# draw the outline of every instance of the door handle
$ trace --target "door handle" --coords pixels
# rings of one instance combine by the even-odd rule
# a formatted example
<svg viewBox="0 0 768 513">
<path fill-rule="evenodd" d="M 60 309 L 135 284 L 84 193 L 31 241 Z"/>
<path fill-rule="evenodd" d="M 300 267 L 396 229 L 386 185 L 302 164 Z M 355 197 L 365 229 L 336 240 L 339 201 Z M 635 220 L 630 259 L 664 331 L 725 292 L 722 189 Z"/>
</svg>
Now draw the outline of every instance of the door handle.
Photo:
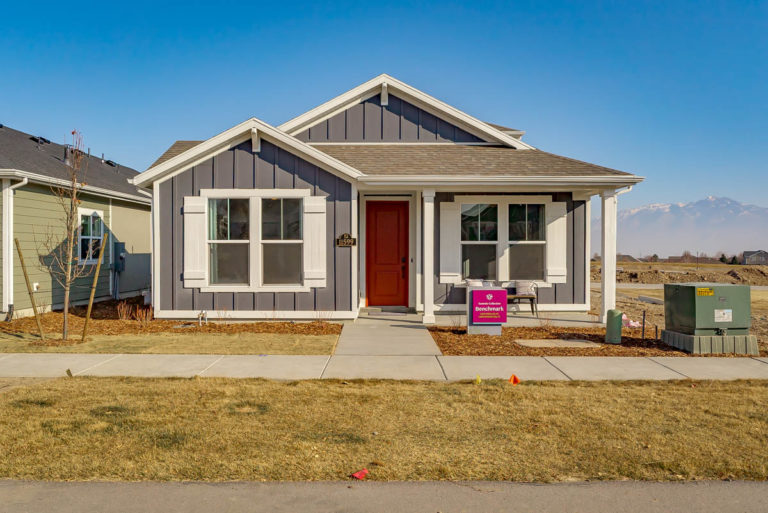
<svg viewBox="0 0 768 513">
<path fill-rule="evenodd" d="M 401 267 L 401 278 L 405 279 L 406 275 L 406 266 L 404 265 L 402 266 Z"/>
</svg>

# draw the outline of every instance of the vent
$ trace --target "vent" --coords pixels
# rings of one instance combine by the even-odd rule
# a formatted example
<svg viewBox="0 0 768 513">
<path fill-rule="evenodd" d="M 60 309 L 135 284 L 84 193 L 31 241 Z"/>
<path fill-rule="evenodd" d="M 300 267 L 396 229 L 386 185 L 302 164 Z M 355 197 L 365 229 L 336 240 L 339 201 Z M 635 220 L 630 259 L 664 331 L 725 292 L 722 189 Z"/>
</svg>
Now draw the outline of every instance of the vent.
<svg viewBox="0 0 768 513">
<path fill-rule="evenodd" d="M 105 160 L 104 163 L 108 165 L 113 167 L 117 167 L 117 163 L 111 160 Z"/>
<path fill-rule="evenodd" d="M 34 136 L 30 137 L 30 139 L 35 142 L 39 144 L 43 143 L 46 144 L 50 144 L 50 140 L 41 136 Z"/>
</svg>

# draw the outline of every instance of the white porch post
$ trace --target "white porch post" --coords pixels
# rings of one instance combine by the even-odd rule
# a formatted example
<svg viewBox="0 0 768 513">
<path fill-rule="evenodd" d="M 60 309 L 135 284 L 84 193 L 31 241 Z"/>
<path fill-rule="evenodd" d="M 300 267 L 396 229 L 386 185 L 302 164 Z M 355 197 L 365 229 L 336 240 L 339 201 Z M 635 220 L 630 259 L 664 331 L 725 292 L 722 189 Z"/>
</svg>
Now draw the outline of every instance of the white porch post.
<svg viewBox="0 0 768 513">
<path fill-rule="evenodd" d="M 423 240 L 423 280 L 424 288 L 423 297 L 424 303 L 423 324 L 435 324 L 434 305 L 434 266 L 435 244 L 434 238 L 435 228 L 435 210 L 434 206 L 435 194 L 435 190 L 422 190 L 423 203 L 423 210 L 424 235 Z"/>
<path fill-rule="evenodd" d="M 617 246 L 616 242 L 617 236 L 617 190 L 601 192 L 602 205 L 601 256 L 601 282 L 602 302 L 600 314 L 600 322 L 605 322 L 608 310 L 615 308 L 616 298 L 616 268 Z"/>
</svg>

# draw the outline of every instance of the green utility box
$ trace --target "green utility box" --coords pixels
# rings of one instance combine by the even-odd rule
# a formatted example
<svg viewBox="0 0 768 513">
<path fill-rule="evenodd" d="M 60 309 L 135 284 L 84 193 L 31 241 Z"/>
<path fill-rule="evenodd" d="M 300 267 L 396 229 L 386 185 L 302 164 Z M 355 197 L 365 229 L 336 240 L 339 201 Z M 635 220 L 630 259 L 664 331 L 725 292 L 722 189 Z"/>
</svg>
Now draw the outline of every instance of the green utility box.
<svg viewBox="0 0 768 513">
<path fill-rule="evenodd" d="M 717 283 L 684 283 L 682 284 L 664 284 L 665 329 L 662 333 L 662 340 L 669 345 L 694 353 L 738 353 L 757 354 L 757 339 L 749 334 L 751 322 L 751 302 L 749 286 Z"/>
</svg>

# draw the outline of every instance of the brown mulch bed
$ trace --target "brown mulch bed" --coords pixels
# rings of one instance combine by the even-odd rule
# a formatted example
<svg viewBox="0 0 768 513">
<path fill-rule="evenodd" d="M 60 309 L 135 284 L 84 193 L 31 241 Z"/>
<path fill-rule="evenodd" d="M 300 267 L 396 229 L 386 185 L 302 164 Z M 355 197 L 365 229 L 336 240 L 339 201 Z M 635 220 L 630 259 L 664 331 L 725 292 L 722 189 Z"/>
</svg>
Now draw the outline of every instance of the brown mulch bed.
<svg viewBox="0 0 768 513">
<path fill-rule="evenodd" d="M 212 321 L 199 327 L 196 321 L 160 320 L 154 319 L 144 322 L 133 319 L 120 319 L 118 312 L 118 301 L 111 300 L 94 304 L 88 331 L 90 335 L 123 335 L 165 333 L 219 333 L 223 334 L 256 333 L 310 335 L 332 335 L 341 333 L 341 325 L 323 321 L 303 322 L 271 321 L 249 322 L 218 322 Z M 34 316 L 30 316 L 0 323 L 0 334 L 37 334 L 38 330 Z M 59 311 L 42 314 L 43 329 L 49 337 L 61 331 L 63 315 Z M 86 311 L 86 307 L 76 307 L 70 311 L 69 321 L 70 325 L 70 337 L 82 334 Z M 141 297 L 123 301 L 133 308 L 147 308 L 140 305 Z M 71 341 L 52 341 L 48 344 L 57 345 L 67 344 Z"/>
<path fill-rule="evenodd" d="M 429 332 L 444 355 L 453 356 L 666 356 L 685 357 L 694 356 L 663 344 L 660 340 L 642 339 L 640 329 L 625 329 L 621 345 L 604 344 L 605 329 L 599 328 L 518 327 L 503 328 L 501 337 L 486 335 L 467 335 L 466 328 L 432 327 Z M 518 339 L 577 339 L 600 343 L 602 347 L 596 348 L 533 348 L 521 346 L 514 341 Z M 713 356 L 748 356 L 718 354 Z"/>
</svg>

